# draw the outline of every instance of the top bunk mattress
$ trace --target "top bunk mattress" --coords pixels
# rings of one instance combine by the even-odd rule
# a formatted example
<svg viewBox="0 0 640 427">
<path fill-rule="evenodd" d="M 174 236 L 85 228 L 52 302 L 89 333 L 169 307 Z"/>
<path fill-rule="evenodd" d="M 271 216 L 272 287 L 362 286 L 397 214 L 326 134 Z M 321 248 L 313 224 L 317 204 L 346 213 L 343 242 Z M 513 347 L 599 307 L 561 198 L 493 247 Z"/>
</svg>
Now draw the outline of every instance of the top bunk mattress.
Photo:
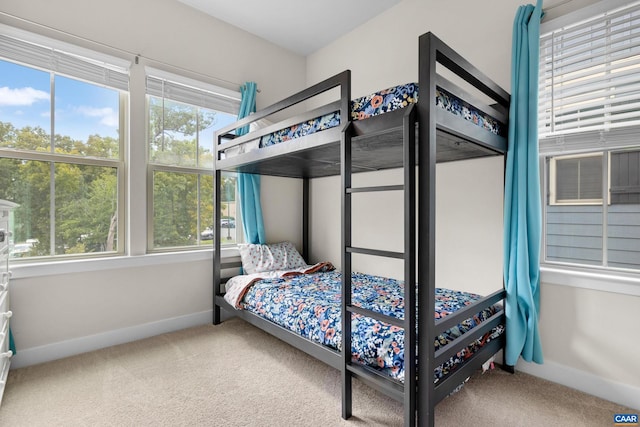
<svg viewBox="0 0 640 427">
<path fill-rule="evenodd" d="M 221 158 L 230 158 L 251 151 L 279 144 L 339 126 L 341 122 L 340 111 L 336 110 L 327 114 L 286 127 L 240 145 L 234 146 L 222 151 Z M 403 108 L 418 101 L 419 93 L 418 83 L 408 83 L 388 88 L 350 101 L 350 119 L 354 121 L 363 120 Z M 442 88 L 436 86 L 436 106 L 449 113 L 459 117 L 485 131 L 497 136 L 505 137 L 507 130 L 507 125 Z"/>
</svg>

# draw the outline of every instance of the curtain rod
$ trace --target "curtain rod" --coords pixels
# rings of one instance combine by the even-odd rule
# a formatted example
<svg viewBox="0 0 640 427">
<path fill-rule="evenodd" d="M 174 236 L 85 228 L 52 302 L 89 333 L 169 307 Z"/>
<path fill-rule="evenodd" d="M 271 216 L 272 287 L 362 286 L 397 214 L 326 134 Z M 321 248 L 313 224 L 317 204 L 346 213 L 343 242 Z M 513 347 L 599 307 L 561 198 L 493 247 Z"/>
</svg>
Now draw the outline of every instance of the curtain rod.
<svg viewBox="0 0 640 427">
<path fill-rule="evenodd" d="M 551 10 L 564 5 L 574 0 L 564 0 L 562 1 L 549 7 L 543 7 L 543 10 Z"/>
<path fill-rule="evenodd" d="M 234 86 L 239 88 L 242 84 L 205 74 L 174 65 L 168 63 L 120 48 L 116 47 L 100 42 L 86 38 L 49 26 L 28 20 L 11 14 L 6 12 L 0 11 L 0 14 L 10 18 L 27 24 L 33 26 L 60 34 L 71 38 L 103 47 L 124 54 L 132 56 L 134 64 L 139 64 L 139 59 L 142 58 L 146 60 L 174 70 L 184 72 L 209 79 L 212 79 L 230 86 Z M 260 92 L 259 88 L 256 92 Z"/>
</svg>

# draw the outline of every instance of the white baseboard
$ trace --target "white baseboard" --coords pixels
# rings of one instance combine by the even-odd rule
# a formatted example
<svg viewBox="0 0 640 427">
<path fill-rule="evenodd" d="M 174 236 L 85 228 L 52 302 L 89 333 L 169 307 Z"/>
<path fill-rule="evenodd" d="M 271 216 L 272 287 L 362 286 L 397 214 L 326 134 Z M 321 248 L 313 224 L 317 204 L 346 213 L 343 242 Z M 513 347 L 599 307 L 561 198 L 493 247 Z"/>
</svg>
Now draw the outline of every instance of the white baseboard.
<svg viewBox="0 0 640 427">
<path fill-rule="evenodd" d="M 26 349 L 19 349 L 11 361 L 11 369 L 20 368 L 59 359 L 79 354 L 154 336 L 187 328 L 212 323 L 212 310 L 201 312 L 134 326 L 83 337 Z"/>
<path fill-rule="evenodd" d="M 560 384 L 619 404 L 633 409 L 640 410 L 640 387 L 621 383 L 606 379 L 593 374 L 553 362 L 546 361 L 541 365 L 533 363 L 528 363 L 521 360 L 516 364 L 516 370 Z"/>
</svg>

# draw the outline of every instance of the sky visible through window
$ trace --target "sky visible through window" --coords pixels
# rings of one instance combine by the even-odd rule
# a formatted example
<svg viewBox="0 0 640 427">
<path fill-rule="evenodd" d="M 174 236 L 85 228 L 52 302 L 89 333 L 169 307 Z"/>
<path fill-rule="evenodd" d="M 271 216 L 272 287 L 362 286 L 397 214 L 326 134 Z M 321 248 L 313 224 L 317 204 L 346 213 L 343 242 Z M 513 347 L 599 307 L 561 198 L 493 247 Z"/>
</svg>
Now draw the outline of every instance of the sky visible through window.
<svg viewBox="0 0 640 427">
<path fill-rule="evenodd" d="M 86 141 L 89 135 L 98 135 L 118 138 L 119 116 L 119 99 L 117 90 L 104 88 L 99 86 L 60 76 L 56 76 L 55 86 L 56 90 L 55 109 L 56 118 L 55 125 L 55 133 L 81 141 Z M 41 128 L 50 135 L 51 127 L 51 112 L 50 73 L 0 60 L 0 120 L 11 123 L 17 130 L 27 126 Z"/>
</svg>

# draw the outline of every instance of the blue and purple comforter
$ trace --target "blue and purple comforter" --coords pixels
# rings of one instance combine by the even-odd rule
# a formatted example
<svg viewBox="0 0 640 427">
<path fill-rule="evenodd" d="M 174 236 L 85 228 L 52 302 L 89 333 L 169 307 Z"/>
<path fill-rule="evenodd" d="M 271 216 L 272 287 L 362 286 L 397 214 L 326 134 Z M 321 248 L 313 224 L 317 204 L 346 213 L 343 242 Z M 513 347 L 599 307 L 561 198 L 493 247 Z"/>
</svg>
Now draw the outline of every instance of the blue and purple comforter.
<svg viewBox="0 0 640 427">
<path fill-rule="evenodd" d="M 252 282 L 237 305 L 311 340 L 341 351 L 341 274 L 336 271 L 264 279 Z M 352 354 L 355 361 L 380 369 L 401 382 L 404 378 L 404 329 L 366 317 L 353 314 Z M 402 320 L 404 314 L 403 281 L 356 273 L 352 273 L 353 305 L 373 310 Z M 459 291 L 437 288 L 435 314 L 436 319 L 444 317 L 482 297 L 478 295 Z M 480 346 L 501 334 L 504 328 L 500 327 L 472 343 L 434 371 L 434 383 L 445 376 L 466 359 Z M 492 307 L 476 314 L 438 337 L 434 343 L 436 350 L 490 317 L 497 311 L 498 307 Z"/>
</svg>

